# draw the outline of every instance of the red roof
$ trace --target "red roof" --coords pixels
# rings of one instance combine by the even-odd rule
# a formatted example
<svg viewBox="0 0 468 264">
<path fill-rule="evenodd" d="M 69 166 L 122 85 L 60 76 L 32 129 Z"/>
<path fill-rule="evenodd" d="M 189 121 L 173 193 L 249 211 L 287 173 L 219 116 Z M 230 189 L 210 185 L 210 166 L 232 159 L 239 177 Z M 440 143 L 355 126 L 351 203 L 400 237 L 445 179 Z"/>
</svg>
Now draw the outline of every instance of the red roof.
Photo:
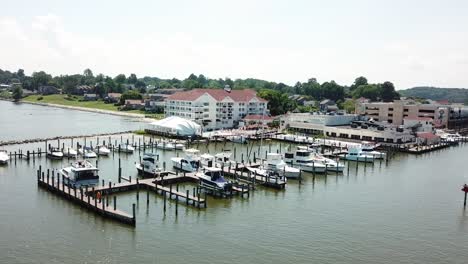
<svg viewBox="0 0 468 264">
<path fill-rule="evenodd" d="M 223 89 L 195 89 L 190 91 L 178 92 L 173 94 L 166 99 L 169 100 L 174 100 L 193 101 L 197 99 L 206 93 L 213 97 L 216 101 L 221 101 L 227 97 L 228 97 L 237 102 L 245 102 L 249 101 L 254 98 L 256 98 L 262 102 L 268 102 L 264 99 L 256 96 L 256 92 L 250 89 L 240 90 L 233 90 L 230 92 L 228 92 Z"/>
<path fill-rule="evenodd" d="M 427 121 L 432 121 L 433 119 L 429 117 L 406 117 L 404 119 L 408 120 L 412 120 Z"/>
<path fill-rule="evenodd" d="M 430 140 L 432 139 L 436 139 L 440 137 L 436 135 L 429 132 L 419 132 L 421 133 L 417 133 L 417 137 L 426 139 Z"/>
<path fill-rule="evenodd" d="M 265 115 L 266 116 L 258 115 L 248 115 L 242 119 L 247 120 L 273 120 L 273 117 Z"/>
<path fill-rule="evenodd" d="M 442 100 L 435 101 L 438 103 L 444 105 L 449 105 L 450 104 L 448 100 L 446 99 Z"/>
</svg>

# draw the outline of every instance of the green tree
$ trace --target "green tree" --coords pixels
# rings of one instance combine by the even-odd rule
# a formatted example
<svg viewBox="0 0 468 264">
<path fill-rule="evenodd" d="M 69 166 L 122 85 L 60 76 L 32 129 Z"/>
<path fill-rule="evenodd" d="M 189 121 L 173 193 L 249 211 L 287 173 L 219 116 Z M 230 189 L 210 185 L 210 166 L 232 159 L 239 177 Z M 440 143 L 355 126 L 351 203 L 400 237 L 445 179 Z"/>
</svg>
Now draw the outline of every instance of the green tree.
<svg viewBox="0 0 468 264">
<path fill-rule="evenodd" d="M 21 86 L 19 85 L 15 85 L 15 87 L 13 89 L 12 94 L 13 98 L 15 101 L 19 101 L 23 96 L 23 91 Z"/>
<path fill-rule="evenodd" d="M 48 74 L 43 71 L 39 71 L 41 72 L 34 72 L 32 75 L 32 88 L 36 90 L 40 87 L 38 86 L 47 85 L 52 81 L 52 76 Z"/>
<path fill-rule="evenodd" d="M 365 77 L 361 76 L 357 78 L 356 78 L 354 82 L 350 87 L 351 92 L 352 91 L 362 85 L 368 85 L 368 81 Z"/>
<path fill-rule="evenodd" d="M 86 69 L 85 69 L 83 73 L 84 77 L 89 78 L 93 78 L 94 76 L 92 71 L 88 68 Z"/>
<path fill-rule="evenodd" d="M 269 89 L 262 89 L 257 95 L 260 97 L 265 99 L 269 101 L 268 105 L 271 115 L 280 115 L 293 110 L 296 108 L 296 103 L 288 98 L 288 95 L 275 90 Z"/>
<path fill-rule="evenodd" d="M 136 75 L 133 73 L 127 78 L 127 82 L 130 84 L 135 84 L 137 81 L 138 80 Z"/>
<path fill-rule="evenodd" d="M 115 80 L 116 83 L 120 84 L 124 84 L 126 80 L 126 76 L 124 74 L 120 74 L 116 76 L 114 80 Z"/>
<path fill-rule="evenodd" d="M 388 82 L 384 82 L 381 86 L 381 99 L 385 102 L 390 102 L 394 100 L 395 99 L 399 99 L 399 95 L 395 90 L 393 83 L 386 81 Z"/>
<path fill-rule="evenodd" d="M 329 81 L 331 82 L 326 82 L 321 85 L 321 86 L 323 97 L 324 98 L 330 99 L 336 101 L 345 99 L 344 98 L 344 88 L 336 83 L 335 81 Z"/>
<path fill-rule="evenodd" d="M 370 84 L 366 85 L 361 85 L 354 90 L 353 89 L 352 94 L 353 98 L 357 98 L 364 97 L 369 99 L 373 101 L 375 101 L 379 99 L 381 94 L 381 89 L 379 85 L 375 84 Z"/>
<path fill-rule="evenodd" d="M 141 94 L 137 91 L 135 90 L 131 90 L 123 93 L 120 100 L 120 103 L 123 104 L 125 103 L 125 100 L 129 100 L 132 99 L 136 100 L 141 99 L 143 98 Z"/>
</svg>

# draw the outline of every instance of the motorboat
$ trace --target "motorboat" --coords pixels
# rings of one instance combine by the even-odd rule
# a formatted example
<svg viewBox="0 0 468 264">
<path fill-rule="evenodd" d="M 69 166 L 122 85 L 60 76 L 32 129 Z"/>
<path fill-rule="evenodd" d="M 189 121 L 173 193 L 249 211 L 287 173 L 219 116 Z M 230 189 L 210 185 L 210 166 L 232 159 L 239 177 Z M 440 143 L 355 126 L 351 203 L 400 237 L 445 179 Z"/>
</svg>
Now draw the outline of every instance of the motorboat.
<svg viewBox="0 0 468 264">
<path fill-rule="evenodd" d="M 232 183 L 228 182 L 223 176 L 223 171 L 219 168 L 209 167 L 205 167 L 202 172 L 199 172 L 195 174 L 199 179 L 201 181 L 199 182 L 200 186 L 205 187 L 216 190 L 223 191 L 228 191 L 232 190 Z"/>
<path fill-rule="evenodd" d="M 181 143 L 175 143 L 175 149 L 178 150 L 183 150 L 185 147 L 185 145 Z"/>
<path fill-rule="evenodd" d="M 227 136 L 227 139 L 230 141 L 235 143 L 246 144 L 248 143 L 248 141 L 244 136 L 238 135 L 235 135 L 231 136 Z"/>
<path fill-rule="evenodd" d="M 271 183 L 275 183 L 279 181 L 284 181 L 286 180 L 285 177 L 280 176 L 280 174 L 279 173 L 269 169 L 262 167 L 254 168 L 256 167 L 246 167 L 249 172 L 255 175 L 260 176 L 267 181 Z"/>
<path fill-rule="evenodd" d="M 0 150 L 0 164 L 7 164 L 9 160 L 9 156 L 6 150 Z"/>
<path fill-rule="evenodd" d="M 285 153 L 284 161 L 291 164 L 291 166 L 300 168 L 302 170 L 307 172 L 318 173 L 325 173 L 327 169 L 326 165 L 321 162 L 316 161 L 312 156 L 312 151 L 302 148 L 298 147 L 295 152 L 289 152 Z"/>
<path fill-rule="evenodd" d="M 107 146 L 103 145 L 98 145 L 95 150 L 97 154 L 97 155 L 102 156 L 107 156 L 109 155 L 111 151 L 110 150 Z"/>
<path fill-rule="evenodd" d="M 199 155 L 200 151 L 196 149 L 187 149 L 183 152 L 185 153 L 185 157 L 177 157 L 171 158 L 172 164 L 173 162 L 173 167 L 180 170 L 188 172 L 193 172 L 197 171 L 200 166 L 200 159 Z"/>
<path fill-rule="evenodd" d="M 362 150 L 362 151 L 366 152 L 370 152 L 375 150 L 376 149 L 378 145 L 377 145 L 372 142 L 366 141 L 362 141 L 360 146 Z"/>
<path fill-rule="evenodd" d="M 326 166 L 326 170 L 328 171 L 337 172 L 343 172 L 345 167 L 345 165 L 339 162 L 332 159 L 326 157 L 316 152 L 317 153 L 312 153 L 311 157 L 315 161 L 313 162 L 317 162 L 321 163 Z"/>
<path fill-rule="evenodd" d="M 118 147 L 119 151 L 125 153 L 133 153 L 135 149 L 132 145 L 128 144 L 120 144 Z"/>
<path fill-rule="evenodd" d="M 47 157 L 48 157 L 52 159 L 62 159 L 64 155 L 60 149 L 58 148 L 51 147 L 51 149 L 50 147 L 47 153 Z"/>
<path fill-rule="evenodd" d="M 83 147 L 79 149 L 79 154 L 83 156 L 83 158 L 96 158 L 97 156 L 97 154 L 89 147 Z"/>
<path fill-rule="evenodd" d="M 65 147 L 63 151 L 63 155 L 66 157 L 72 158 L 76 158 L 78 154 L 77 150 L 72 147 Z"/>
<path fill-rule="evenodd" d="M 168 142 L 162 141 L 164 142 L 158 142 L 156 146 L 156 148 L 164 150 L 174 150 L 176 149 L 176 145 L 174 143 Z"/>
<path fill-rule="evenodd" d="M 265 169 L 271 170 L 278 173 L 279 175 L 284 176 L 287 178 L 296 178 L 296 179 L 300 177 L 300 169 L 295 168 L 287 165 L 282 158 L 283 157 L 279 154 L 275 153 L 267 153 L 267 157 Z"/>
<path fill-rule="evenodd" d="M 346 160 L 362 162 L 374 162 L 375 158 L 374 156 L 362 151 L 363 150 L 359 147 L 351 147 L 349 148 L 348 149 L 348 153 L 344 155 L 344 157 Z"/>
<path fill-rule="evenodd" d="M 201 155 L 200 154 L 199 159 L 200 165 L 204 167 L 216 167 L 215 157 L 207 153 L 205 153 Z"/>
<path fill-rule="evenodd" d="M 386 153 L 374 150 L 370 151 L 367 151 L 363 149 L 362 152 L 365 154 L 372 156 L 376 159 L 385 159 L 386 157 Z"/>
<path fill-rule="evenodd" d="M 145 153 L 142 159 L 141 163 L 136 163 L 136 168 L 140 174 L 147 175 L 154 175 L 162 171 L 161 166 L 160 168 L 159 163 L 155 154 L 147 153 Z"/>
<path fill-rule="evenodd" d="M 73 187 L 90 186 L 98 184 L 99 180 L 98 172 L 99 170 L 88 161 L 84 160 L 80 160 L 70 164 L 71 166 L 63 168 L 59 171 L 62 176 L 63 174 L 64 183 L 69 186 Z"/>
<path fill-rule="evenodd" d="M 230 151 L 225 150 L 225 151 L 215 154 L 215 163 L 221 167 L 230 166 L 233 162 L 235 165 L 235 161 L 231 161 L 230 156 L 231 158 L 232 154 Z"/>
</svg>

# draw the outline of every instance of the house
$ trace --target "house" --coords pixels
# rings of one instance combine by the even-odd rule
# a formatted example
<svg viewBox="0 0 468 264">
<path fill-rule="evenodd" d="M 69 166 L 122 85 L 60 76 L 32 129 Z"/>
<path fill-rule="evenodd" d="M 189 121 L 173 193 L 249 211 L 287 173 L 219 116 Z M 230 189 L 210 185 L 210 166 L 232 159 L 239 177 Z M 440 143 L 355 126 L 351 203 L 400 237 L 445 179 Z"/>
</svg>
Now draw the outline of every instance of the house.
<svg viewBox="0 0 468 264">
<path fill-rule="evenodd" d="M 236 127 L 243 118 L 248 115 L 268 114 L 267 106 L 268 102 L 265 99 L 258 97 L 255 91 L 250 89 L 227 91 L 223 89 L 194 89 L 194 90 L 175 93 L 165 99 L 165 113 L 166 117 L 171 116 L 178 116 L 187 119 L 193 120 L 203 126 L 204 130 L 209 131 Z"/>
<path fill-rule="evenodd" d="M 93 86 L 85 85 L 77 85 L 72 93 L 72 94 L 77 95 L 83 95 L 89 93 L 93 93 L 94 89 L 95 90 Z"/>
<path fill-rule="evenodd" d="M 140 110 L 145 108 L 145 103 L 141 100 L 127 99 L 129 100 L 125 100 L 125 102 L 123 106 L 122 105 L 121 110 Z"/>
<path fill-rule="evenodd" d="M 11 89 L 12 87 L 12 85 L 6 84 L 0 84 L 0 91 L 6 91 Z"/>
<path fill-rule="evenodd" d="M 145 102 L 145 111 L 150 112 L 159 113 L 163 113 L 164 111 L 165 102 L 163 101 L 159 101 L 151 99 L 146 99 Z"/>
<path fill-rule="evenodd" d="M 296 95 L 290 95 L 288 98 L 293 101 L 294 101 L 299 105 L 304 105 L 304 103 L 306 100 L 306 98 L 304 96 L 295 94 Z"/>
<path fill-rule="evenodd" d="M 420 144 L 431 145 L 440 143 L 440 136 L 436 135 L 431 132 L 419 132 L 417 133 L 416 134 L 416 142 Z"/>
<path fill-rule="evenodd" d="M 338 109 L 338 107 L 334 101 L 329 99 L 325 99 L 321 101 L 319 105 L 320 107 L 320 111 L 325 112 L 330 112 L 337 111 Z"/>
<path fill-rule="evenodd" d="M 104 99 L 105 102 L 108 103 L 117 103 L 119 102 L 122 95 L 121 93 L 108 93 L 106 97 Z"/>
<path fill-rule="evenodd" d="M 94 101 L 98 100 L 98 95 L 96 94 L 86 94 L 88 93 L 84 94 L 84 98 L 83 96 L 84 101 Z"/>
<path fill-rule="evenodd" d="M 411 129 L 415 132 L 433 132 L 433 127 L 434 129 L 433 123 L 433 119 L 428 117 L 405 117 L 403 121 L 403 126 L 406 128 Z"/>
<path fill-rule="evenodd" d="M 306 106 L 315 107 L 317 103 L 318 102 L 314 100 L 310 100 L 308 101 L 304 101 L 303 105 Z"/>
<path fill-rule="evenodd" d="M 38 90 L 38 94 L 39 93 L 43 95 L 59 94 L 59 89 L 53 86 L 39 86 Z"/>
</svg>

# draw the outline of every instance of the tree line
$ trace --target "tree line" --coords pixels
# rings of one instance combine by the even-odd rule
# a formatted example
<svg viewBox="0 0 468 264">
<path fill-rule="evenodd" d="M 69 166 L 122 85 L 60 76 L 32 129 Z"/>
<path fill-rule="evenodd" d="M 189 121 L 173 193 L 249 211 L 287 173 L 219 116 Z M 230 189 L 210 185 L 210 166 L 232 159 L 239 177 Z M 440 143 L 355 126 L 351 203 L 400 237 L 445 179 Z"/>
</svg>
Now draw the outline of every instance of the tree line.
<svg viewBox="0 0 468 264">
<path fill-rule="evenodd" d="M 182 88 L 186 89 L 207 88 L 222 88 L 228 85 L 233 89 L 241 89 L 250 88 L 258 91 L 259 95 L 270 101 L 272 114 L 279 114 L 296 109 L 298 104 L 289 99 L 287 95 L 294 94 L 302 95 L 308 99 L 313 100 L 331 99 L 341 104 L 348 98 L 358 98 L 363 97 L 373 100 L 391 101 L 400 98 L 392 82 L 376 83 L 369 83 L 365 77 L 359 77 L 349 86 L 337 84 L 334 80 L 319 83 L 316 78 L 311 78 L 306 82 L 297 82 L 294 86 L 252 78 L 233 80 L 229 78 L 210 79 L 202 74 L 198 75 L 192 74 L 182 80 L 176 78 L 168 79 L 147 76 L 139 78 L 133 73 L 128 76 L 121 74 L 113 77 L 100 74 L 94 75 L 90 69 L 85 69 L 82 74 L 65 75 L 53 76 L 43 71 L 33 72 L 31 76 L 27 76 L 22 68 L 15 72 L 4 71 L 0 69 L 0 83 L 21 83 L 23 89 L 35 90 L 44 85 L 54 86 L 62 89 L 63 93 L 71 93 L 80 85 L 94 86 L 95 93 L 102 96 L 110 92 L 122 93 L 131 88 L 141 93 L 152 92 L 148 87 L 153 87 L 154 90 L 168 88 Z"/>
</svg>

